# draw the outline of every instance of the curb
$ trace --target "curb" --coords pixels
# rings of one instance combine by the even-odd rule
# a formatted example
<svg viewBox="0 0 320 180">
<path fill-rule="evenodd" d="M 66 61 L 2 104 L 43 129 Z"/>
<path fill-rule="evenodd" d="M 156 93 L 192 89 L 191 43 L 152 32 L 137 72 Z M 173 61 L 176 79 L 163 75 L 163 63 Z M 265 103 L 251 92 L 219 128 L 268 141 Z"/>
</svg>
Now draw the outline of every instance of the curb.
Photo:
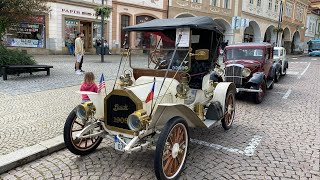
<svg viewBox="0 0 320 180">
<path fill-rule="evenodd" d="M 0 156 L 0 174 L 4 173 L 14 168 L 18 167 L 45 156 L 62 149 L 66 147 L 65 146 L 63 139 L 63 135 L 61 135 L 54 138 L 44 141 L 41 142 L 35 145 L 23 148 L 8 154 Z"/>
</svg>

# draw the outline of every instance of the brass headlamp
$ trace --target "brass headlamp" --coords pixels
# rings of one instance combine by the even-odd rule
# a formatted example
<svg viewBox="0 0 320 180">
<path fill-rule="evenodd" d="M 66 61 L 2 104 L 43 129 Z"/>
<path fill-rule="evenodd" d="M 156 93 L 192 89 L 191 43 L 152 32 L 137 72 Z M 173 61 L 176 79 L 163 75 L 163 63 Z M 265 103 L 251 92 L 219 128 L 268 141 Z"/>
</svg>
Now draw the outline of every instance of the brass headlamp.
<svg viewBox="0 0 320 180">
<path fill-rule="evenodd" d="M 82 104 L 81 104 L 76 107 L 76 116 L 80 119 L 85 120 L 89 118 L 87 117 L 93 116 L 95 113 L 96 109 L 92 102 L 86 102 Z"/>
<path fill-rule="evenodd" d="M 131 78 L 132 76 L 132 72 L 129 70 L 125 70 L 124 73 L 125 74 L 120 76 L 120 81 L 119 86 L 120 84 L 121 88 L 130 86 L 134 83 L 133 82 Z"/>
<path fill-rule="evenodd" d="M 128 116 L 127 123 L 129 128 L 134 131 L 138 131 L 142 130 L 146 128 L 146 124 L 148 123 L 150 118 L 148 116 L 146 111 L 142 109 L 136 111 L 135 112 Z"/>
</svg>

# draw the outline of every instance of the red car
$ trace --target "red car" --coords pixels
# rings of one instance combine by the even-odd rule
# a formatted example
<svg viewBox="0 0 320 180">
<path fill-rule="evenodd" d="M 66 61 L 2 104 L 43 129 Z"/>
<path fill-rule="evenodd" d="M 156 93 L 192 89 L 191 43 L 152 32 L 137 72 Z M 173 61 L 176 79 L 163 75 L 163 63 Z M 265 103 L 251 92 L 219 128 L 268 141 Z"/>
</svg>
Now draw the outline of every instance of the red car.
<svg viewBox="0 0 320 180">
<path fill-rule="evenodd" d="M 265 95 L 267 88 L 272 90 L 274 83 L 274 79 L 276 76 L 276 68 L 281 65 L 273 60 L 273 48 L 271 44 L 267 43 L 242 43 L 244 44 L 239 44 L 227 46 L 225 50 L 224 58 L 225 70 L 225 82 L 234 82 L 237 88 L 237 93 L 242 94 L 248 93 L 251 94 L 255 103 L 261 103 Z"/>
</svg>

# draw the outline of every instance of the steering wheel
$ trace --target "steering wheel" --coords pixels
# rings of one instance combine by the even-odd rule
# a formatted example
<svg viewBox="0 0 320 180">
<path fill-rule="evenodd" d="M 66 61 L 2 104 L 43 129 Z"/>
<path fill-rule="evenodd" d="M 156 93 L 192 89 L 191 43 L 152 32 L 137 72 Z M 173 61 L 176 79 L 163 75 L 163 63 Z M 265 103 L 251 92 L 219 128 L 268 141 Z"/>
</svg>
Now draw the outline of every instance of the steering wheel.
<svg viewBox="0 0 320 180">
<path fill-rule="evenodd" d="M 168 66 L 169 62 L 168 60 L 164 60 L 162 55 L 160 51 L 161 50 L 155 49 L 157 50 L 153 50 L 149 55 L 149 58 L 152 63 L 156 64 L 155 69 L 161 68 L 159 69 L 166 68 Z"/>
</svg>

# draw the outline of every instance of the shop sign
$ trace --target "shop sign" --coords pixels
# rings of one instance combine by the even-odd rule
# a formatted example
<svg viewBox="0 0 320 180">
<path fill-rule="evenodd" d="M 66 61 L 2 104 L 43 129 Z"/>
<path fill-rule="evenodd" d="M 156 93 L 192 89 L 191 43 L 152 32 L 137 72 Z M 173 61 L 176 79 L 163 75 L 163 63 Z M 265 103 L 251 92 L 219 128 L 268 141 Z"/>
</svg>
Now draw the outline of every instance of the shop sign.
<svg viewBox="0 0 320 180">
<path fill-rule="evenodd" d="M 41 47 L 41 44 L 39 44 L 39 40 L 33 39 L 23 39 L 13 38 L 9 40 L 9 42 L 10 46 L 23 47 Z"/>
<path fill-rule="evenodd" d="M 136 24 L 138 24 L 150 21 L 156 19 L 150 16 L 137 16 L 136 19 Z"/>
<path fill-rule="evenodd" d="M 95 14 L 90 12 L 81 11 L 77 10 L 66 9 L 62 8 L 62 12 L 70 14 L 82 15 L 87 16 L 95 16 Z"/>
</svg>

